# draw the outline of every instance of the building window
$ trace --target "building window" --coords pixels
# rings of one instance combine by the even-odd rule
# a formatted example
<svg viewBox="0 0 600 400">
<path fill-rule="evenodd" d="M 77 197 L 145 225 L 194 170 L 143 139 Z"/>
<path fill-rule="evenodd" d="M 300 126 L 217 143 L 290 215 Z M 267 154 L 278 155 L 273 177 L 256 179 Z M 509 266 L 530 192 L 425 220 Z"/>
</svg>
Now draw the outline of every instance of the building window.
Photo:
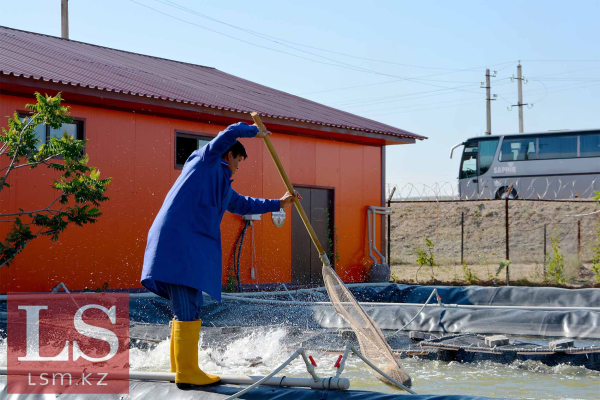
<svg viewBox="0 0 600 400">
<path fill-rule="evenodd" d="M 67 133 L 77 140 L 84 140 L 84 120 L 75 120 L 71 123 L 62 124 L 59 129 L 54 129 L 49 126 L 44 124 L 40 124 L 35 127 L 33 132 L 38 140 L 38 149 L 44 144 L 48 143 L 52 137 L 60 139 L 66 131 Z M 19 113 L 19 117 L 24 120 L 28 115 L 25 113 Z"/>
<path fill-rule="evenodd" d="M 483 175 L 488 171 L 490 167 L 493 162 L 499 140 L 495 140 L 485 140 L 480 141 L 479 164 L 479 175 Z"/>
<path fill-rule="evenodd" d="M 577 136 L 548 136 L 548 137 L 539 137 L 539 159 L 550 159 L 573 158 L 577 158 Z"/>
<path fill-rule="evenodd" d="M 193 134 L 176 132 L 175 149 L 175 167 L 182 167 L 193 152 L 204 146 L 209 143 L 212 139 L 212 137 L 202 136 Z"/>
<path fill-rule="evenodd" d="M 500 156 L 500 161 L 504 162 L 509 161 L 520 161 L 536 159 L 536 138 L 521 138 L 517 139 L 505 139 L 502 144 Z"/>
<path fill-rule="evenodd" d="M 600 157 L 600 134 L 594 134 L 590 135 L 580 135 L 580 157 Z"/>
</svg>

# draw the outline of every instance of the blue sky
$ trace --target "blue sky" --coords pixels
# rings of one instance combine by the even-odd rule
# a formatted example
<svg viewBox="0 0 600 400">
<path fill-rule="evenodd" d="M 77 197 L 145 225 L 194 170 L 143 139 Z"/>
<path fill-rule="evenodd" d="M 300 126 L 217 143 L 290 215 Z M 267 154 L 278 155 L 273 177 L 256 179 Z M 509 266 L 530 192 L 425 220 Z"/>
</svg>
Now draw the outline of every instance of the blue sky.
<svg viewBox="0 0 600 400">
<path fill-rule="evenodd" d="M 525 131 L 542 131 L 554 129 L 600 128 L 598 108 L 600 104 L 600 47 L 598 21 L 600 2 L 596 1 L 501 1 L 317 1 L 287 2 L 277 1 L 107 0 L 100 1 L 70 0 L 70 37 L 75 40 L 214 67 L 234 75 L 426 136 L 430 139 L 413 145 L 388 147 L 388 183 L 424 185 L 456 181 L 459 159 L 449 160 L 449 147 L 469 137 L 480 135 L 485 131 L 485 90 L 480 88 L 487 67 L 499 71 L 492 81 L 492 92 L 499 95 L 492 105 L 492 129 L 494 134 L 518 132 L 518 110 L 507 111 L 506 107 L 516 103 L 517 84 L 509 79 L 516 71 L 517 60 L 522 60 L 524 76 L 530 80 L 524 87 L 524 101 L 535 106 L 525 110 Z M 60 36 L 60 0 L 31 0 L 26 3 L 4 1 L 0 3 L 0 25 L 52 35 Z"/>
</svg>

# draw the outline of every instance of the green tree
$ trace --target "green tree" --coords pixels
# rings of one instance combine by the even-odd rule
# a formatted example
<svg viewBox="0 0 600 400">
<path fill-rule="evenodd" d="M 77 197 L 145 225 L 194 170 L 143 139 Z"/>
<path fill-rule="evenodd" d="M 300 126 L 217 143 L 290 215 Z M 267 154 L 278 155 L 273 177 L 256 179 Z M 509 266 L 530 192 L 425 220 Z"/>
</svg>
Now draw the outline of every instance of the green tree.
<svg viewBox="0 0 600 400">
<path fill-rule="evenodd" d="M 24 210 L 19 207 L 19 212 L 0 214 L 0 222 L 12 224 L 4 241 L 0 242 L 0 267 L 9 264 L 20 251 L 35 238 L 47 236 L 54 242 L 71 223 L 80 226 L 96 222 L 100 215 L 100 203 L 109 200 L 104 194 L 111 179 L 100 179 L 100 173 L 97 169 L 87 166 L 88 156 L 83 154 L 86 141 L 75 139 L 65 132 L 61 138 L 50 138 L 48 143 L 40 144 L 34 132 L 36 125 L 44 124 L 59 130 L 63 124 L 72 122 L 69 112 L 69 108 L 61 105 L 62 99 L 60 93 L 53 97 L 35 93 L 37 103 L 25 105 L 31 114 L 21 119 L 16 112 L 8 121 L 8 129 L 3 128 L 0 137 L 0 156 L 4 155 L 9 159 L 0 170 L 0 192 L 10 186 L 8 180 L 10 173 L 21 168 L 33 169 L 42 166 L 61 173 L 50 185 L 58 194 L 50 203 L 35 210 Z"/>
</svg>

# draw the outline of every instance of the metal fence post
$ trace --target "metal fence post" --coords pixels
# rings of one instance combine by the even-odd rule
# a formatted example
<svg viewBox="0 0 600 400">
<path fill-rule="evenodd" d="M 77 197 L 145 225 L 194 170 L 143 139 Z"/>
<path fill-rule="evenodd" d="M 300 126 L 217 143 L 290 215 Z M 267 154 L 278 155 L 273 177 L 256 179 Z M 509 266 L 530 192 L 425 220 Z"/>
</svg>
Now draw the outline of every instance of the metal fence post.
<svg viewBox="0 0 600 400">
<path fill-rule="evenodd" d="M 461 265 L 464 265 L 464 212 L 462 212 L 461 215 Z"/>
<path fill-rule="evenodd" d="M 544 233 L 543 246 L 543 275 L 544 281 L 546 276 L 546 271 L 545 267 L 546 263 L 547 245 L 547 224 L 544 224 L 543 235 Z"/>
<path fill-rule="evenodd" d="M 578 220 L 577 223 L 577 232 L 578 230 L 577 237 L 577 255 L 579 259 L 581 256 L 581 220 Z"/>
<path fill-rule="evenodd" d="M 506 194 L 505 203 L 505 231 L 506 239 L 505 237 L 506 243 L 506 260 L 510 260 L 509 241 L 509 209 L 508 204 L 510 193 L 511 195 L 513 185 L 511 185 L 508 190 Z M 510 284 L 510 275 L 509 271 L 510 265 L 506 265 L 506 285 L 509 286 Z"/>
</svg>

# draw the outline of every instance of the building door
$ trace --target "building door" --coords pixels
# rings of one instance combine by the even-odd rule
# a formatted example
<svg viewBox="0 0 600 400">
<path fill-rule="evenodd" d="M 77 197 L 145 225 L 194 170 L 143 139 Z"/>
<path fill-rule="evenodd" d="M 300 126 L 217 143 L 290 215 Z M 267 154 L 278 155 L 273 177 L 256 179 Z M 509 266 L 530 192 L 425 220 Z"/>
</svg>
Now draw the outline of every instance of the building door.
<svg viewBox="0 0 600 400">
<path fill-rule="evenodd" d="M 296 208 L 292 206 L 292 282 L 298 284 L 323 284 L 322 273 L 322 264 L 318 253 Z M 302 205 L 322 246 L 328 253 L 333 239 L 333 191 L 329 189 L 295 187 L 296 191 L 303 197 Z"/>
</svg>

